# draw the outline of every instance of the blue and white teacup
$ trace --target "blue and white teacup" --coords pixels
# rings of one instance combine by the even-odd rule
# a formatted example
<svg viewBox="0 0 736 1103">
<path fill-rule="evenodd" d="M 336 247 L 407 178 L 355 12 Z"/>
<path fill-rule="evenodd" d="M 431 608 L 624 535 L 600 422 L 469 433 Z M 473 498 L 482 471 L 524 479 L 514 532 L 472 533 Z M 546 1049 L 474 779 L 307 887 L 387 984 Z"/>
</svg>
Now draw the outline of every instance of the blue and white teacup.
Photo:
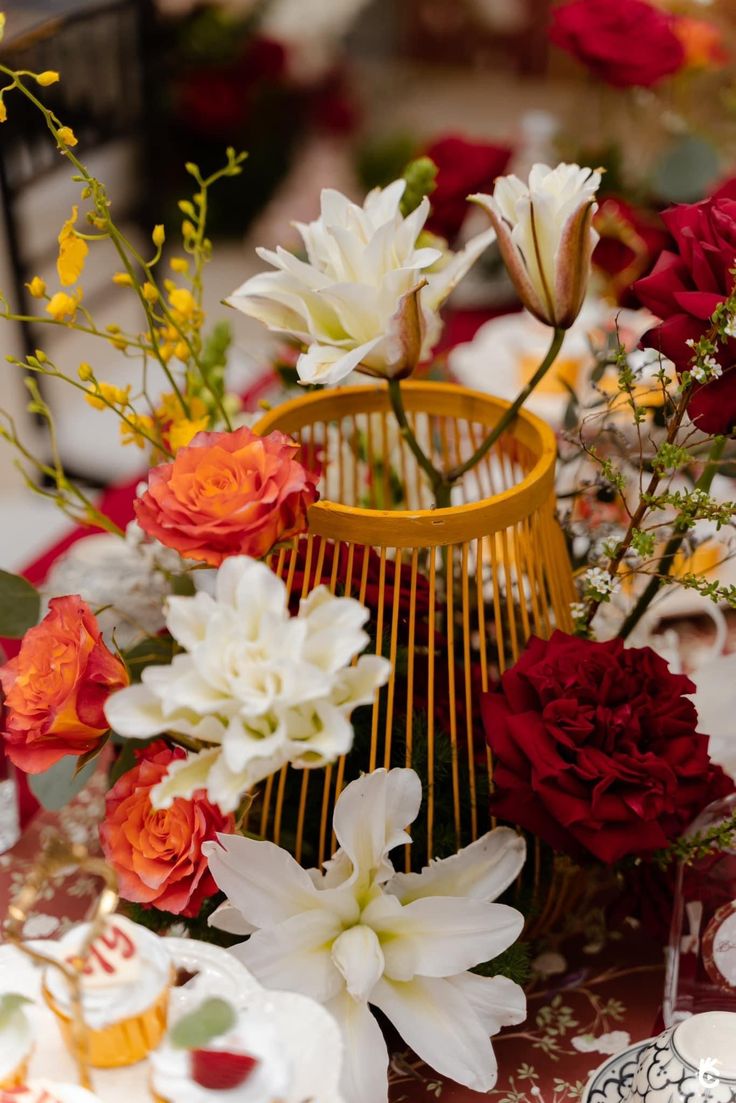
<svg viewBox="0 0 736 1103">
<path fill-rule="evenodd" d="M 736 1103 L 736 1013 L 713 1011 L 695 1015 L 671 1028 L 652 1041 L 641 1054 L 626 1103 Z"/>
</svg>

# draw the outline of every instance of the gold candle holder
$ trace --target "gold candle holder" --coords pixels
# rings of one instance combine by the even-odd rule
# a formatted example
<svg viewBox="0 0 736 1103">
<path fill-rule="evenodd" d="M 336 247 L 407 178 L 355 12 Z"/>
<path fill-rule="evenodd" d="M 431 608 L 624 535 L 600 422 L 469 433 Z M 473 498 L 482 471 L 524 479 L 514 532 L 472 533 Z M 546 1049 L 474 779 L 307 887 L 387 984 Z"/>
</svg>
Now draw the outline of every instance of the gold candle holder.
<svg viewBox="0 0 736 1103">
<path fill-rule="evenodd" d="M 88 1037 L 83 1014 L 82 976 L 91 946 L 103 931 L 106 919 L 116 910 L 119 899 L 116 875 L 103 859 L 91 856 L 85 847 L 57 838 L 44 849 L 39 859 L 33 866 L 23 886 L 9 906 L 5 927 L 6 937 L 22 952 L 38 964 L 54 968 L 61 972 L 68 984 L 70 997 L 72 1047 L 80 1085 L 87 1090 L 92 1089 L 88 1048 Z M 67 962 L 61 961 L 24 943 L 23 928 L 46 882 L 66 877 L 71 869 L 81 870 L 100 877 L 105 884 L 97 900 L 90 922 L 89 930 L 77 954 Z"/>
</svg>

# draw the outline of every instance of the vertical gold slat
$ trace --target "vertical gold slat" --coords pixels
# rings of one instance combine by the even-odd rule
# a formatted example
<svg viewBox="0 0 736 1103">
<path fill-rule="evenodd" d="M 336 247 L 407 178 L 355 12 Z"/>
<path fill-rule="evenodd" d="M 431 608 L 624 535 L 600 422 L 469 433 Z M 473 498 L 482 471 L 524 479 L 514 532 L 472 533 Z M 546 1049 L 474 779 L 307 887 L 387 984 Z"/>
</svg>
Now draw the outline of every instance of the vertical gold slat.
<svg viewBox="0 0 736 1103">
<path fill-rule="evenodd" d="M 413 697 L 415 649 L 416 605 L 419 549 L 412 549 L 410 585 L 410 602 L 407 655 L 406 714 L 406 752 L 405 763 L 406 767 L 412 767 L 413 733 Z M 411 857 L 409 844 L 405 848 L 405 868 L 408 873 L 411 866 Z"/>
<path fill-rule="evenodd" d="M 376 653 L 379 657 L 382 653 L 383 641 L 383 629 L 385 598 L 385 582 L 387 549 L 383 546 L 380 552 L 379 591 L 376 627 Z M 369 766 L 369 771 L 375 771 L 378 755 L 378 742 L 379 702 L 380 688 L 375 693 L 371 724 L 371 740 Z M 367 567 L 369 548 L 364 548 L 364 566 Z M 364 600 L 365 589 L 362 585 L 361 594 L 361 601 Z"/>
<path fill-rule="evenodd" d="M 455 635 L 454 612 L 454 545 L 449 545 L 440 551 L 445 560 L 446 598 L 446 613 L 448 698 L 450 706 L 450 725 L 451 761 L 454 822 L 458 850 L 461 844 L 461 828 L 457 730 L 455 671 Z"/>
<path fill-rule="evenodd" d="M 531 634 L 528 609 L 528 600 L 524 584 L 525 574 L 522 547 L 519 539 L 518 526 L 512 526 L 507 530 L 509 534 L 513 551 L 518 594 L 518 605 L 521 615 L 524 644 L 528 641 Z"/>
<path fill-rule="evenodd" d="M 502 555 L 504 563 L 504 574 L 506 594 L 506 604 L 513 663 L 517 660 L 519 653 L 519 645 L 517 629 L 514 606 L 512 566 L 511 562 L 508 537 L 508 529 L 504 529 L 501 534 L 502 550 Z"/>
<path fill-rule="evenodd" d="M 474 841 L 478 836 L 477 798 L 475 768 L 473 712 L 471 641 L 471 627 L 469 589 L 469 548 L 467 543 L 462 543 L 461 580 L 463 660 L 466 721 L 465 729 L 470 799 L 470 823 L 471 837 Z"/>
<path fill-rule="evenodd" d="M 393 715 L 396 680 L 396 660 L 398 645 L 399 617 L 401 590 L 402 550 L 397 548 L 394 562 L 395 574 L 393 593 L 393 602 L 389 659 L 391 670 L 387 691 L 386 710 L 384 765 L 387 770 L 391 765 Z"/>
<path fill-rule="evenodd" d="M 429 574 L 429 627 L 427 675 L 428 679 L 427 738 L 427 852 L 429 856 L 433 855 L 434 805 L 435 788 L 434 747 L 435 639 L 436 581 L 436 558 L 433 550 L 430 557 Z"/>
</svg>

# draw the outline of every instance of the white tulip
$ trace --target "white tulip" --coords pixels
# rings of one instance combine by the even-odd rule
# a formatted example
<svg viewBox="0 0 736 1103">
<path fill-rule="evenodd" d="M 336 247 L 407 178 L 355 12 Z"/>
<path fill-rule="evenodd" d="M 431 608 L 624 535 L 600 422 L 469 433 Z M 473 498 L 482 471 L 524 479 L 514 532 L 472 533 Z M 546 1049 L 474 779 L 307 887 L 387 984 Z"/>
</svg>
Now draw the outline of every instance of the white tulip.
<svg viewBox="0 0 736 1103">
<path fill-rule="evenodd" d="M 600 172 L 572 164 L 559 164 L 554 170 L 543 164 L 535 164 L 530 171 L 528 185 L 513 175 L 498 178 L 492 195 L 479 194 L 469 197 L 486 210 L 495 229 L 502 257 L 522 303 L 539 320 L 558 329 L 567 329 L 574 323 L 585 297 L 590 273 L 591 257 L 599 236 L 591 225 L 596 208 L 595 196 L 601 181 Z"/>
<path fill-rule="evenodd" d="M 333 826 L 340 848 L 324 870 L 304 870 L 286 851 L 269 842 L 228 835 L 204 846 L 212 873 L 229 900 L 212 917 L 213 926 L 252 937 L 232 951 L 267 988 L 294 990 L 322 1002 L 342 1026 L 346 1055 L 341 1092 L 353 1103 L 386 1103 L 388 1052 L 371 1006 L 383 1011 L 415 1053 L 435 1070 L 477 1091 L 488 1092 L 496 1083 L 497 1067 L 490 1039 L 502 1026 L 522 1022 L 526 1013 L 524 990 L 506 977 L 485 978 L 467 970 L 498 955 L 515 941 L 523 926 L 523 916 L 510 906 L 492 903 L 516 878 L 525 860 L 525 841 L 509 828 L 497 828 L 450 858 L 434 862 L 418 874 L 397 874 L 388 856 L 392 849 L 411 841 L 405 827 L 417 817 L 422 797 L 419 776 L 411 769 L 377 770 L 349 784 L 336 803 Z"/>
<path fill-rule="evenodd" d="M 418 244 L 430 207 L 427 197 L 405 218 L 399 210 L 406 182 L 399 179 L 386 188 L 371 191 L 361 208 L 336 190 L 324 189 L 321 195 L 321 218 L 309 224 L 296 223 L 305 245 L 306 262 L 283 249 L 257 249 L 258 255 L 276 270 L 253 276 L 228 299 L 229 304 L 266 324 L 269 329 L 290 335 L 307 347 L 296 364 L 301 382 L 335 384 L 355 370 L 383 378 L 404 378 L 431 352 L 442 331 L 439 309 L 461 278 L 496 236 L 492 229 L 476 236 L 457 254 Z"/>
<path fill-rule="evenodd" d="M 202 590 L 193 596 L 168 598 L 166 627 L 182 649 L 168 666 L 147 666 L 140 685 L 129 686 L 108 698 L 105 710 L 108 723 L 119 735 L 143 739 L 166 732 L 188 736 L 211 746 L 199 753 L 175 762 L 153 793 L 154 805 L 162 808 L 202 787 L 224 811 L 232 811 L 251 787 L 289 762 L 302 768 L 324 766 L 349 750 L 354 736 L 349 716 L 354 707 L 372 702 L 376 689 L 387 681 L 390 663 L 374 655 L 362 655 L 354 666 L 350 664 L 370 641 L 363 628 L 369 611 L 353 598 L 335 597 L 322 585 L 301 602 L 297 617 L 289 614 L 286 586 L 265 564 L 245 557 L 231 557 L 217 571 L 214 597 Z"/>
</svg>

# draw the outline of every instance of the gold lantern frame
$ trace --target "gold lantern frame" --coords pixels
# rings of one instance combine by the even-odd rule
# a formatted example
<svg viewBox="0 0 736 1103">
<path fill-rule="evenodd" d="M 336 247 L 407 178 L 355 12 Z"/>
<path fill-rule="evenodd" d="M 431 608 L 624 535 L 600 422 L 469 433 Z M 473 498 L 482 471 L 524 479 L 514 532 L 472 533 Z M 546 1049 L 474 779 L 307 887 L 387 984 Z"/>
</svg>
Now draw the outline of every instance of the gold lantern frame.
<svg viewBox="0 0 736 1103">
<path fill-rule="evenodd" d="M 320 865 L 334 850 L 330 826 L 335 801 L 346 784 L 362 770 L 421 763 L 424 786 L 424 845 L 412 847 L 416 865 L 442 852 L 435 825 L 452 804 L 446 851 L 452 852 L 487 831 L 492 822 L 483 794 L 492 777 L 492 762 L 486 746 L 479 752 L 477 694 L 514 662 L 531 634 L 548 637 L 555 628 L 572 631 L 570 604 L 576 597 L 566 546 L 555 515 L 556 438 L 551 428 L 523 410 L 486 456 L 456 484 L 450 508 L 432 508 L 430 489 L 393 417 L 385 384 L 315 391 L 273 408 L 255 426 L 261 436 L 278 429 L 301 442 L 304 462 L 321 464 L 321 499 L 309 509 L 308 535 L 273 554 L 270 565 L 285 581 L 290 594 L 304 596 L 319 582 L 372 606 L 371 628 L 377 652 L 390 658 L 393 673 L 372 708 L 369 744 L 323 769 L 296 771 L 289 766 L 266 782 L 250 813 L 249 827 L 291 849 L 297 859 Z M 411 381 L 401 384 L 408 423 L 435 465 L 447 469 L 466 461 L 508 408 L 506 401 L 449 383 Z M 438 753 L 447 754 L 449 741 L 447 788 L 437 772 Z M 437 716 L 441 683 L 447 730 L 440 732 Z M 424 731 L 417 730 L 417 713 L 426 718 Z"/>
</svg>

